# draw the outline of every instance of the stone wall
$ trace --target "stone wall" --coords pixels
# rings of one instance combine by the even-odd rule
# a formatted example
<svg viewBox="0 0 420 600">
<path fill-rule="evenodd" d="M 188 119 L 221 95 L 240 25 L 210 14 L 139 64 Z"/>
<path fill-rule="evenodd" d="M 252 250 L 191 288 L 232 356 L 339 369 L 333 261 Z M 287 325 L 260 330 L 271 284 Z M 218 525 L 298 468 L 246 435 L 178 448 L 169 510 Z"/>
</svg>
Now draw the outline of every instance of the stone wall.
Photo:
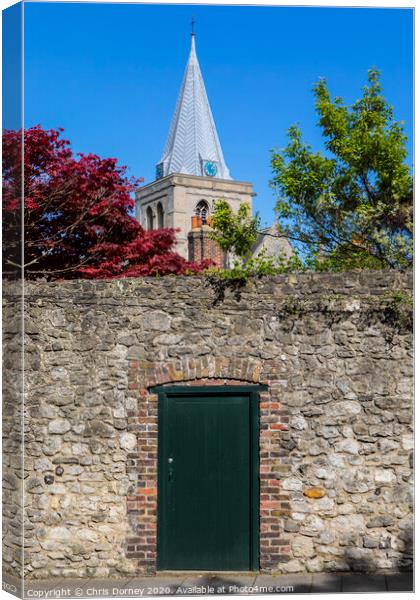
<svg viewBox="0 0 420 600">
<path fill-rule="evenodd" d="M 24 416 L 23 405 L 24 392 L 23 385 L 23 357 L 22 336 L 23 332 L 22 303 L 19 294 L 20 289 L 18 283 L 13 285 L 11 290 L 7 290 L 7 284 L 2 287 L 7 296 L 3 305 L 2 320 L 3 329 L 2 358 L 3 375 L 2 380 L 2 422 L 3 452 L 2 456 L 3 470 L 2 490 L 3 500 L 2 506 L 3 564 L 7 571 L 21 577 L 22 573 L 23 555 L 22 541 L 23 537 L 23 498 L 24 494 L 23 485 L 24 480 L 23 473 L 24 458 L 23 453 L 23 431 L 22 420 Z M 9 291 L 18 292 L 15 294 L 8 294 Z"/>
<path fill-rule="evenodd" d="M 292 275 L 251 282 L 236 289 L 217 289 L 199 277 L 27 284 L 26 289 L 25 380 L 26 392 L 24 466 L 24 570 L 29 578 L 88 576 L 101 577 L 154 572 L 156 558 L 157 470 L 157 400 L 150 387 L 157 384 L 268 383 L 268 391 L 260 395 L 260 566 L 262 571 L 311 571 L 405 569 L 412 563 L 412 339 L 403 307 L 411 286 L 410 273 L 363 273 Z M 21 507 L 15 502 L 23 480 L 18 459 L 20 425 L 18 395 L 9 395 L 4 416 L 5 501 L 4 506 L 4 564 L 7 572 L 17 573 L 21 570 L 20 532 Z M 5 290 L 4 340 L 12 351 L 5 364 L 5 378 L 13 376 L 14 353 L 19 351 L 19 322 L 13 316 L 19 291 L 9 285 Z"/>
</svg>

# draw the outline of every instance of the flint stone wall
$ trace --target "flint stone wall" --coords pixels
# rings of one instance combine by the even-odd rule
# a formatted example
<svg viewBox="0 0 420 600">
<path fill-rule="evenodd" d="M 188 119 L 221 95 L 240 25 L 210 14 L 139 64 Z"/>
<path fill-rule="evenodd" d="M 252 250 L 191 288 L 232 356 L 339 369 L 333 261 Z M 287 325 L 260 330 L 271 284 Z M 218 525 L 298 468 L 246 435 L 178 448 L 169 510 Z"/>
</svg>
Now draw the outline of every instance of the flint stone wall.
<svg viewBox="0 0 420 600">
<path fill-rule="evenodd" d="M 4 505 L 4 565 L 7 572 L 19 574 L 22 566 L 28 578 L 92 576 L 101 577 L 154 572 L 156 556 L 157 401 L 149 386 L 161 383 L 268 383 L 269 391 L 261 395 L 260 468 L 260 570 L 281 572 L 404 569 L 412 564 L 412 338 L 410 332 L 379 307 L 391 291 L 411 291 L 410 273 L 365 273 L 292 275 L 251 282 L 239 290 L 226 290 L 223 298 L 200 277 L 171 277 L 152 279 L 27 284 L 25 299 L 25 385 L 26 389 L 24 471 L 20 471 L 21 431 L 17 359 L 20 345 L 19 289 L 10 284 L 5 288 L 4 341 L 8 350 L 5 362 L 4 443 L 5 500 Z M 23 520 L 25 549 L 20 549 Z M 24 504 L 19 500 L 24 486 Z"/>
</svg>

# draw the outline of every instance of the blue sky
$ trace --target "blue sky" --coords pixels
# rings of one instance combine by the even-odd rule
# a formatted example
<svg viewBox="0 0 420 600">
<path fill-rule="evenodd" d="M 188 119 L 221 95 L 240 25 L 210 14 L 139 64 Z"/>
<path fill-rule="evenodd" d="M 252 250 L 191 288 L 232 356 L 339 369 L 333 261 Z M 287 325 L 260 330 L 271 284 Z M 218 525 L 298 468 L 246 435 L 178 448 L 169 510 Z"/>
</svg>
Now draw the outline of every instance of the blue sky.
<svg viewBox="0 0 420 600">
<path fill-rule="evenodd" d="M 311 88 L 321 75 L 326 77 L 332 94 L 342 96 L 347 104 L 359 97 L 369 67 L 376 66 L 381 70 L 385 95 L 394 107 L 396 119 L 405 121 L 409 142 L 409 164 L 412 160 L 413 94 L 412 70 L 413 62 L 412 9 L 372 9 L 156 5 L 27 3 L 25 7 L 25 128 L 40 123 L 45 128 L 63 127 L 74 151 L 117 157 L 120 163 L 128 166 L 130 174 L 151 181 L 165 141 L 189 52 L 191 16 L 195 16 L 197 52 L 227 164 L 234 179 L 253 182 L 257 194 L 254 205 L 265 223 L 272 222 L 275 198 L 268 184 L 271 177 L 270 149 L 285 147 L 287 127 L 297 122 L 302 126 L 305 141 L 322 150 L 322 139 L 316 124 Z"/>
</svg>

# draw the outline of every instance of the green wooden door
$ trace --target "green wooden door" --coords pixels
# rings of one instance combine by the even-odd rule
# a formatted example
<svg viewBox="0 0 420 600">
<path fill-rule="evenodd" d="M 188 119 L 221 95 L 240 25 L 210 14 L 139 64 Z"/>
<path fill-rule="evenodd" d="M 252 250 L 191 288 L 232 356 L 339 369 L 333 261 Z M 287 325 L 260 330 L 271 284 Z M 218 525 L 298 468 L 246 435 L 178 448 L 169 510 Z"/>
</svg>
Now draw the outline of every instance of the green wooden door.
<svg viewBox="0 0 420 600">
<path fill-rule="evenodd" d="M 258 503 L 255 460 L 258 456 L 255 445 L 255 433 L 258 429 L 255 394 L 234 390 L 232 392 L 190 388 L 186 391 L 161 394 L 160 408 L 158 530 L 158 569 L 171 570 L 251 570 L 256 568 L 256 531 L 255 498 Z"/>
</svg>

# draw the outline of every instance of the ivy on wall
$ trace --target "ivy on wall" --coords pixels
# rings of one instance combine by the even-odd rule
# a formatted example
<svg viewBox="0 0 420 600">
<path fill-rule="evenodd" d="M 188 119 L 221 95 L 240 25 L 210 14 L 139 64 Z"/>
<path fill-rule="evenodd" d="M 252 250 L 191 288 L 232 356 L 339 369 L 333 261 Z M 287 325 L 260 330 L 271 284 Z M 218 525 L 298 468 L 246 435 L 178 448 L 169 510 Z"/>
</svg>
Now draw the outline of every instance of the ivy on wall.
<svg viewBox="0 0 420 600">
<path fill-rule="evenodd" d="M 287 297 L 281 304 L 278 311 L 278 317 L 283 320 L 290 320 L 294 322 L 303 318 L 307 314 L 321 313 L 330 325 L 341 321 L 348 317 L 351 312 L 359 312 L 359 324 L 367 327 L 377 324 L 381 324 L 385 327 L 386 338 L 389 342 L 395 334 L 402 334 L 413 330 L 413 299 L 411 295 L 403 291 L 390 291 L 380 295 L 363 296 L 359 298 L 355 295 L 350 301 L 346 296 L 338 294 L 321 296 L 315 300 L 305 299 L 298 296 Z"/>
</svg>

